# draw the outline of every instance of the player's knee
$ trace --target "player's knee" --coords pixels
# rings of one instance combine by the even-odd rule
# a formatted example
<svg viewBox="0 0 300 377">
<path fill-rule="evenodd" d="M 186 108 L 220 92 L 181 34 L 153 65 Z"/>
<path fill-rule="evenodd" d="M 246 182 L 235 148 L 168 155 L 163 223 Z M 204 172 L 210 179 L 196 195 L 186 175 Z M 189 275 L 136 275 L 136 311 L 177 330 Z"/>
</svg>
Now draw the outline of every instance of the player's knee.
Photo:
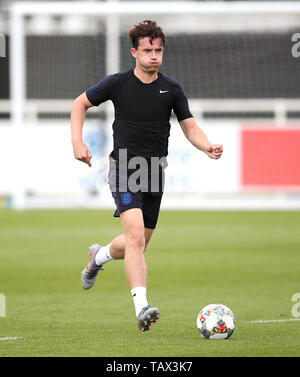
<svg viewBox="0 0 300 377">
<path fill-rule="evenodd" d="M 145 246 L 145 239 L 144 230 L 142 229 L 138 229 L 138 228 L 136 229 L 132 229 L 129 234 L 128 241 L 131 244 L 136 248 L 139 249 L 144 250 Z"/>
</svg>

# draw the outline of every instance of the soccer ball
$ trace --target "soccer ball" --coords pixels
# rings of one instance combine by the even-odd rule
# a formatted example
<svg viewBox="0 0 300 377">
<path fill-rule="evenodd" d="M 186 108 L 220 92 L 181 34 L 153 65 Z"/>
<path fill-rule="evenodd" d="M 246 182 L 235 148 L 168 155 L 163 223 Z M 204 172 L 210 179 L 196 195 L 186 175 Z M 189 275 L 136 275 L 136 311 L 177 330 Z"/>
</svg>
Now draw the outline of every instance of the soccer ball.
<svg viewBox="0 0 300 377">
<path fill-rule="evenodd" d="M 231 336 L 234 331 L 235 327 L 235 319 L 232 311 L 226 306 L 222 304 L 211 304 L 204 307 L 199 313 L 197 317 L 197 326 L 200 333 L 204 338 L 209 339 L 213 339 L 217 340 L 222 339 L 227 339 Z"/>
</svg>

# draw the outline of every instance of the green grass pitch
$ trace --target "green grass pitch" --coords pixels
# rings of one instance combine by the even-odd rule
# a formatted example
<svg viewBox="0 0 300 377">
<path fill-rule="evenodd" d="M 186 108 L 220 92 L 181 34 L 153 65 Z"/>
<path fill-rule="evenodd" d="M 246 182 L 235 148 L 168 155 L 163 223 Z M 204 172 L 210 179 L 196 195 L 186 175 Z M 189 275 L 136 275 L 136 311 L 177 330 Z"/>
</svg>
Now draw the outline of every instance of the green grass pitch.
<svg viewBox="0 0 300 377">
<path fill-rule="evenodd" d="M 87 210 L 35 211 L 15 212 L 11 210 L 0 210 L 0 292 L 6 298 L 6 317 L 0 317 L 0 356 L 41 356 L 166 357 L 235 356 L 300 356 L 300 321 L 288 321 L 264 323 L 252 323 L 258 320 L 284 320 L 292 318 L 292 295 L 300 291 L 300 212 L 257 212 L 253 211 L 243 212 L 161 211 L 158 227 L 149 245 L 146 255 L 148 270 L 148 303 L 160 307 L 161 315 L 159 323 L 153 326 L 151 333 L 141 334 L 137 328 L 133 304 L 122 261 L 114 261 L 104 266 L 93 288 L 89 291 L 83 291 L 80 282 L 81 271 L 88 261 L 87 248 L 91 243 L 99 242 L 105 244 L 121 231 L 119 220 L 112 218 L 112 211 Z M 202 307 L 213 302 L 220 302 L 230 307 L 236 316 L 236 330 L 229 340 L 211 341 L 201 338 L 196 327 L 196 316 Z M 17 339 L 3 340 L 8 337 L 18 337 Z"/>
</svg>

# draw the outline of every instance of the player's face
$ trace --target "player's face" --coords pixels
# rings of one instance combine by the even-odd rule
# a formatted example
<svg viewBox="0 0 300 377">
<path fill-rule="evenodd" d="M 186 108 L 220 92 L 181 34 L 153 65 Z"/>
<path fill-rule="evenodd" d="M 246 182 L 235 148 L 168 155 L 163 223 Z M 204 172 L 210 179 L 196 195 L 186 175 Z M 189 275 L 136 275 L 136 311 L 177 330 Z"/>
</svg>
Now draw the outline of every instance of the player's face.
<svg viewBox="0 0 300 377">
<path fill-rule="evenodd" d="M 151 74 L 156 72 L 162 63 L 163 52 L 163 48 L 162 43 L 160 38 L 154 39 L 151 44 L 148 37 L 146 37 L 139 40 L 139 44 L 137 49 L 131 47 L 131 52 L 132 56 L 136 59 L 136 65 L 144 71 Z"/>
</svg>

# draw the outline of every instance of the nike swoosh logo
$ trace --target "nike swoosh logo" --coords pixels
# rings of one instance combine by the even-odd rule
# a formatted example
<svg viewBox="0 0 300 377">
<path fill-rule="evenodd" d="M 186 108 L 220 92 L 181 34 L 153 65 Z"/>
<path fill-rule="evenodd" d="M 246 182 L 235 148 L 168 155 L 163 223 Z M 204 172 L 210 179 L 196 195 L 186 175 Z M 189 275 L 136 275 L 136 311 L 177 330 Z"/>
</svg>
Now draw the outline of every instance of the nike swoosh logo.
<svg viewBox="0 0 300 377">
<path fill-rule="evenodd" d="M 160 94 L 170 92 L 167 90 L 160 90 Z"/>
</svg>

